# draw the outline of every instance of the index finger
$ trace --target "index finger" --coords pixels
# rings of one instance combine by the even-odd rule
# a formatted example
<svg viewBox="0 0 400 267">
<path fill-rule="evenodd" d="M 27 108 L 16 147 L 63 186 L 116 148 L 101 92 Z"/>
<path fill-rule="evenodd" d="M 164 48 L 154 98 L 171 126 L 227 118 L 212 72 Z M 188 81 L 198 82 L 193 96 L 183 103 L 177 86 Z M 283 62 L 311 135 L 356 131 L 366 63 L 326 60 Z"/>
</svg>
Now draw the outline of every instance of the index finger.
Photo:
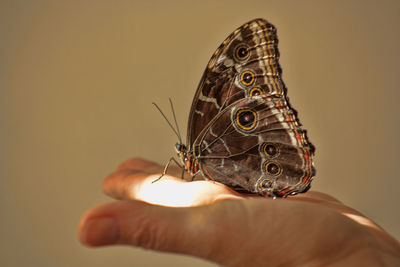
<svg viewBox="0 0 400 267">
<path fill-rule="evenodd" d="M 239 194 L 226 186 L 216 182 L 204 181 L 197 181 L 189 182 L 180 178 L 170 175 L 164 175 L 160 180 L 156 180 L 160 177 L 164 168 L 158 164 L 138 158 L 134 158 L 123 163 L 117 168 L 117 170 L 106 178 L 103 184 L 103 191 L 108 195 L 117 199 L 130 199 L 139 200 L 154 204 L 175 207 L 183 207 L 205 205 L 210 204 L 223 199 L 229 199 L 244 198 Z M 174 167 L 168 168 L 168 173 L 172 173 L 176 174 L 181 173 L 181 169 Z"/>
</svg>

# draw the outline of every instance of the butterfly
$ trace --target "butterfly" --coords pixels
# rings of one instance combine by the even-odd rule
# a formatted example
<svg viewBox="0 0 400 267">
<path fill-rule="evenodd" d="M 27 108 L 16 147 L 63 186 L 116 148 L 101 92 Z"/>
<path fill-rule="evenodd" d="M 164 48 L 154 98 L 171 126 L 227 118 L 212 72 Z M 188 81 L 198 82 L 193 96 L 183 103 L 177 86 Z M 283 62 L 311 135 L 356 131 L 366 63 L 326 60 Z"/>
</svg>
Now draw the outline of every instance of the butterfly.
<svg viewBox="0 0 400 267">
<path fill-rule="evenodd" d="M 314 146 L 309 142 L 306 131 L 302 129 L 295 110 L 289 104 L 286 87 L 281 78 L 282 70 L 279 64 L 278 40 L 275 26 L 263 19 L 254 19 L 242 25 L 228 36 L 213 54 L 202 77 L 194 97 L 189 116 L 186 145 L 181 141 L 174 146 L 184 169 L 194 177 L 199 174 L 209 179 L 226 185 L 237 191 L 272 197 L 284 197 L 308 191 L 316 170 L 313 165 Z"/>
</svg>

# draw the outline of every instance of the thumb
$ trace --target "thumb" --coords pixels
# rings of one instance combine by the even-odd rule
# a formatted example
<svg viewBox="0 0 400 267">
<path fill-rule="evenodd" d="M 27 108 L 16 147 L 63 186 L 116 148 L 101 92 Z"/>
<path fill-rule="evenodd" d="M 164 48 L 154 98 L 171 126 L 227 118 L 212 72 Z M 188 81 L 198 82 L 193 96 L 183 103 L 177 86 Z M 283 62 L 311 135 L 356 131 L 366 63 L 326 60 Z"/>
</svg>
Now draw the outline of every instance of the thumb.
<svg viewBox="0 0 400 267">
<path fill-rule="evenodd" d="M 218 249 L 218 244 L 221 240 L 217 233 L 217 227 L 211 223 L 215 213 L 206 206 L 190 208 L 173 208 L 157 206 L 134 200 L 129 200 L 125 201 L 118 201 L 101 205 L 90 210 L 84 215 L 80 222 L 78 230 L 81 242 L 88 246 L 94 247 L 120 244 L 136 246 L 148 249 L 161 251 L 187 254 L 204 258 L 216 260 L 215 255 Z"/>
</svg>

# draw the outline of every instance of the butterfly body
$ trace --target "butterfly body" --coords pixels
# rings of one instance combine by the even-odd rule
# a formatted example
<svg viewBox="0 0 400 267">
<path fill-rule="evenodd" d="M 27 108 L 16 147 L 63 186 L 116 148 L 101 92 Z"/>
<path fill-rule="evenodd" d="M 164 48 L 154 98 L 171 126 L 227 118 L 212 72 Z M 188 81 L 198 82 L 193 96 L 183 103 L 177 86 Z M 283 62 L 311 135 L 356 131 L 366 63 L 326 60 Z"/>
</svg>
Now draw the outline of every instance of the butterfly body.
<svg viewBox="0 0 400 267">
<path fill-rule="evenodd" d="M 201 80 L 193 101 L 189 117 L 187 140 L 187 145 L 177 144 L 175 148 L 185 168 L 192 176 L 201 173 L 207 178 L 225 184 L 238 191 L 246 192 L 275 197 L 283 197 L 307 191 L 315 172 L 312 159 L 315 150 L 297 118 L 297 112 L 289 105 L 286 93 L 286 88 L 281 78 L 281 70 L 278 60 L 279 56 L 276 28 L 265 20 L 255 19 L 241 26 L 225 39 L 210 60 Z"/>
<path fill-rule="evenodd" d="M 184 169 L 193 177 L 199 173 L 200 171 L 197 158 L 192 155 L 194 154 L 189 153 L 185 145 L 178 143 L 175 145 L 175 149 L 179 159 L 180 159 Z"/>
</svg>

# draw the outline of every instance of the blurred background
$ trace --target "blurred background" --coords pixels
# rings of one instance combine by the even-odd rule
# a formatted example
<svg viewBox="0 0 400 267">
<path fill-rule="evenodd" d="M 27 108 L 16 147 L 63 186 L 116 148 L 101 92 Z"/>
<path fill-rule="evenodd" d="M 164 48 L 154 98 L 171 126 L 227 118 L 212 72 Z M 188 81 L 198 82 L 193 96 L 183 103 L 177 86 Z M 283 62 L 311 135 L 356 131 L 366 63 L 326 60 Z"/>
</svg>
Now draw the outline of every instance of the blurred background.
<svg viewBox="0 0 400 267">
<path fill-rule="evenodd" d="M 211 263 L 191 257 L 147 251 L 135 248 L 121 247 L 90 249 L 78 243 L 76 228 L 81 215 L 92 206 L 111 200 L 100 192 L 102 180 L 121 162 L 133 156 L 140 156 L 164 164 L 174 153 L 176 138 L 151 102 L 156 102 L 168 112 L 168 97 L 173 98 L 180 127 L 185 129 L 192 99 L 207 62 L 218 45 L 238 26 L 256 17 L 266 18 L 277 27 L 280 41 L 281 64 L 290 99 L 316 148 L 317 175 L 312 189 L 331 194 L 374 220 L 396 238 L 400 239 L 399 187 L 400 155 L 399 127 L 400 71 L 400 1 L 369 1 L 186 1 L 3 1 L 0 6 L 0 266 L 215 266 Z"/>
</svg>

